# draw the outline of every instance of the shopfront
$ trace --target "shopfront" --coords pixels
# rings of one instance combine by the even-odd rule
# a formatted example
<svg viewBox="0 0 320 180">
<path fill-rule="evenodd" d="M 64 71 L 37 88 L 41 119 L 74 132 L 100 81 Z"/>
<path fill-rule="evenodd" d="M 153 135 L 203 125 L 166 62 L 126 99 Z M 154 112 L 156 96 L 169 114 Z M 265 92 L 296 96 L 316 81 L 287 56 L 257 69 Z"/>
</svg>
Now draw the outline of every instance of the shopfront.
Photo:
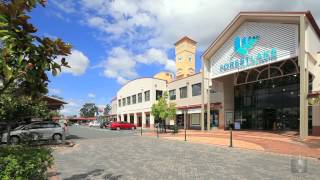
<svg viewBox="0 0 320 180">
<path fill-rule="evenodd" d="M 219 95 L 214 98 L 221 98 L 222 108 L 220 115 L 224 115 L 219 120 L 219 124 L 226 128 L 231 124 L 237 124 L 237 128 L 244 129 L 271 130 L 296 130 L 300 132 L 300 137 L 304 138 L 308 135 L 308 131 L 320 122 L 315 116 L 319 117 L 319 108 L 310 108 L 308 104 L 307 94 L 312 91 L 320 89 L 319 70 L 320 54 L 320 31 L 313 18 L 310 12 L 294 13 L 268 13 L 246 12 L 239 14 L 205 52 L 202 57 L 205 63 L 203 70 L 205 79 L 209 79 L 209 85 L 211 89 Z"/>
<path fill-rule="evenodd" d="M 252 129 L 275 130 L 299 130 L 299 76 L 297 66 L 297 59 L 289 60 L 260 67 L 262 68 L 241 72 L 235 80 L 234 93 L 235 117 L 235 122 L 239 122 L 241 125 L 241 129 Z"/>
</svg>

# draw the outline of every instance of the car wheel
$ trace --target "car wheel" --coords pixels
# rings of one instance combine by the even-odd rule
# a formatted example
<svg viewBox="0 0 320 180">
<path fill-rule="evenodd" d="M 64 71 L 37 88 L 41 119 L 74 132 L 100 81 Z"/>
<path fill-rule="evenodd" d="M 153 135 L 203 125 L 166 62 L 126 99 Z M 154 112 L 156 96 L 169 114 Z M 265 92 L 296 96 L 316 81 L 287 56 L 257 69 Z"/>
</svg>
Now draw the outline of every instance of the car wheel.
<svg viewBox="0 0 320 180">
<path fill-rule="evenodd" d="M 115 129 L 120 130 L 120 127 L 118 127 Z"/>
<path fill-rule="evenodd" d="M 130 129 L 135 130 L 135 127 L 133 127 Z"/>
<path fill-rule="evenodd" d="M 20 138 L 17 136 L 11 136 L 10 139 L 10 143 L 13 144 L 18 144 L 20 142 Z"/>
<path fill-rule="evenodd" d="M 53 136 L 53 140 L 57 141 L 62 140 L 62 136 L 59 134 L 54 134 Z"/>
</svg>

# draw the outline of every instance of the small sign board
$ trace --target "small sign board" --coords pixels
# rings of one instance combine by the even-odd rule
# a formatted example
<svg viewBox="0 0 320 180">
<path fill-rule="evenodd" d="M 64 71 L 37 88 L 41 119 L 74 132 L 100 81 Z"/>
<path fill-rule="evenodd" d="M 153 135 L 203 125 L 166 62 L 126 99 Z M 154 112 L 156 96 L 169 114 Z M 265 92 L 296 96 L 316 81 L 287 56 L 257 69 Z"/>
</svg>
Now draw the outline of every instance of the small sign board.
<svg viewBox="0 0 320 180">
<path fill-rule="evenodd" d="M 241 123 L 239 122 L 235 122 L 234 125 L 234 129 L 236 130 L 240 130 L 241 128 Z"/>
</svg>

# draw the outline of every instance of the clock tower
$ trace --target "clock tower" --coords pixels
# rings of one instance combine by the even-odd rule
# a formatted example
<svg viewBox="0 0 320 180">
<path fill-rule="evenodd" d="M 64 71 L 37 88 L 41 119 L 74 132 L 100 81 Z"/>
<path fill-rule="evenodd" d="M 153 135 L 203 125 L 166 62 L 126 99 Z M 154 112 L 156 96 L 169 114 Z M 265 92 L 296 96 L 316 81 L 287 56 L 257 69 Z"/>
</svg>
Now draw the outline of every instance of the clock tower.
<svg viewBox="0 0 320 180">
<path fill-rule="evenodd" d="M 182 38 L 174 44 L 175 46 L 176 67 L 176 79 L 179 79 L 195 74 L 195 60 L 196 44 L 197 42 L 193 40 L 186 36 L 185 36 Z"/>
</svg>

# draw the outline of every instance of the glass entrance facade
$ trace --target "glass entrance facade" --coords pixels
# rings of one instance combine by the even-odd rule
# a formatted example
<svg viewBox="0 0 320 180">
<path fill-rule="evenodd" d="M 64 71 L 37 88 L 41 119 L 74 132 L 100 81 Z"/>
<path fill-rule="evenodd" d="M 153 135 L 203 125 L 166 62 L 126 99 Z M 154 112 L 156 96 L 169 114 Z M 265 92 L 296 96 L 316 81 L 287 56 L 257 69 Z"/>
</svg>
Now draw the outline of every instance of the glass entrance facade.
<svg viewBox="0 0 320 180">
<path fill-rule="evenodd" d="M 291 73 L 285 74 L 280 70 L 278 76 L 270 78 L 270 67 L 265 79 L 259 79 L 259 77 L 253 77 L 254 81 L 241 84 L 234 87 L 235 99 L 235 121 L 241 122 L 241 129 L 253 129 L 276 130 L 297 130 L 299 127 L 299 74 Z M 246 80 L 250 79 L 250 72 L 247 77 Z"/>
</svg>

